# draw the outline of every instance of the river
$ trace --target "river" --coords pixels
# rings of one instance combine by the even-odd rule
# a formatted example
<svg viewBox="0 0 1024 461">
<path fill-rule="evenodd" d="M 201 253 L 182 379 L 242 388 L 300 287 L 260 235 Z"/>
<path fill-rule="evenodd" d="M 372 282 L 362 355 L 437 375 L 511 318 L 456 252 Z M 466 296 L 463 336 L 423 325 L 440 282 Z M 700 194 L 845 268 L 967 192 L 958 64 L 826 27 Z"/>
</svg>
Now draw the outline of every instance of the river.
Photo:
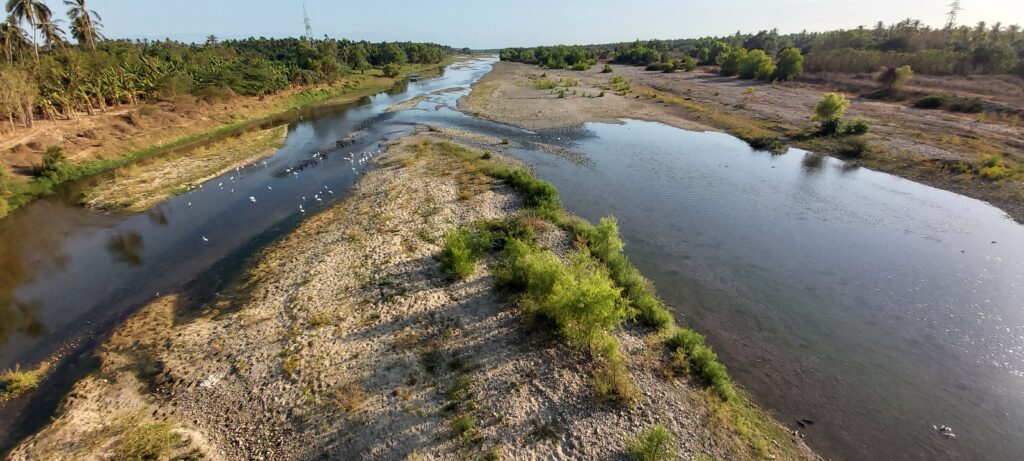
<svg viewBox="0 0 1024 461">
<path fill-rule="evenodd" d="M 76 207 L 74 193 L 33 202 L 0 223 L 0 368 L 37 361 L 61 351 L 66 358 L 36 398 L 19 400 L 0 408 L 0 434 L 7 445 L 43 424 L 75 377 L 92 369 L 88 351 L 124 317 L 162 292 L 188 291 L 198 304 L 216 295 L 263 246 L 288 233 L 303 219 L 341 199 L 365 167 L 347 157 L 377 150 L 381 141 L 408 134 L 416 124 L 444 125 L 515 140 L 527 147 L 507 150 L 529 162 L 539 176 L 557 185 L 568 209 L 590 219 L 616 214 L 629 254 L 683 321 L 706 333 L 739 384 L 788 426 L 805 433 L 810 446 L 832 459 L 1020 459 L 1024 453 L 1024 328 L 1024 232 L 1000 210 L 979 201 L 796 149 L 782 156 L 753 150 L 741 141 L 721 133 L 685 131 L 656 123 L 626 120 L 621 124 L 589 124 L 579 129 L 534 133 L 474 118 L 454 110 L 455 102 L 490 68 L 493 58 L 449 65 L 440 77 L 411 83 L 352 106 L 321 105 L 274 120 L 290 124 L 284 146 L 266 161 L 206 182 L 203 188 L 165 201 L 146 214 L 99 214 Z M 585 154 L 591 162 L 579 164 L 529 147 L 534 140 L 557 144 Z M 367 133 L 355 144 L 338 149 L 334 142 L 359 128 Z M 384 109 L 419 96 L 426 96 L 414 109 L 393 113 Z M 945 437 L 931 426 L 950 425 L 957 437 Z M 798 417 L 815 423 L 797 428 Z"/>
</svg>

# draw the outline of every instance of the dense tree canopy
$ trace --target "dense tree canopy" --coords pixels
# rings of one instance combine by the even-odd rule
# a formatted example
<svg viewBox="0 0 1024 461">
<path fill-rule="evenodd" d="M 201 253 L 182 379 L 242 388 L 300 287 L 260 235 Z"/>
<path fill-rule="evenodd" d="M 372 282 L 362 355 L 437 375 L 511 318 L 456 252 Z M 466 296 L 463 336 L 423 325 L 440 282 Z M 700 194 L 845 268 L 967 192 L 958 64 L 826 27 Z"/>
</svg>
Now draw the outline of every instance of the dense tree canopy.
<svg viewBox="0 0 1024 461">
<path fill-rule="evenodd" d="M 270 94 L 290 86 L 332 82 L 350 72 L 388 66 L 394 75 L 394 67 L 407 63 L 428 64 L 441 62 L 453 50 L 444 46 L 427 43 L 374 43 L 332 39 L 262 38 L 222 41 L 211 35 L 203 45 L 164 41 L 103 40 L 101 16 L 89 7 L 86 0 L 65 0 L 70 33 L 78 45 L 67 43 L 63 24 L 41 0 L 9 0 L 6 4 L 9 16 L 0 26 L 0 52 L 4 61 L 0 66 L 0 80 L 7 87 L 0 97 L 0 117 L 29 126 L 35 117 L 72 118 L 83 112 L 103 111 L 110 105 L 130 104 L 181 94 L 191 94 L 205 99 L 224 97 L 236 94 L 254 96 Z"/>
<path fill-rule="evenodd" d="M 681 60 L 681 54 L 693 57 L 702 65 L 723 65 L 722 74 L 735 75 L 738 71 L 739 60 L 747 54 L 736 50 L 760 50 L 778 66 L 784 63 L 785 69 L 792 71 L 799 67 L 807 71 L 862 72 L 877 72 L 881 67 L 896 68 L 909 65 L 916 73 L 942 75 L 981 73 L 986 74 L 1000 74 L 1015 73 L 1024 77 L 1024 31 L 1017 25 L 1004 26 L 1000 23 L 948 28 L 931 28 L 916 20 L 908 19 L 888 25 L 880 22 L 871 27 L 818 32 L 804 32 L 782 35 L 776 30 L 766 30 L 751 34 L 737 33 L 731 36 L 673 40 L 658 40 L 564 48 L 582 49 L 578 52 L 624 64 L 647 65 Z M 533 54 L 538 49 L 519 48 L 512 50 L 502 50 L 502 59 L 543 65 L 559 63 L 544 63 Z M 802 58 L 798 67 L 795 52 L 786 50 L 797 50 Z M 775 78 L 787 78 L 791 72 Z"/>
</svg>

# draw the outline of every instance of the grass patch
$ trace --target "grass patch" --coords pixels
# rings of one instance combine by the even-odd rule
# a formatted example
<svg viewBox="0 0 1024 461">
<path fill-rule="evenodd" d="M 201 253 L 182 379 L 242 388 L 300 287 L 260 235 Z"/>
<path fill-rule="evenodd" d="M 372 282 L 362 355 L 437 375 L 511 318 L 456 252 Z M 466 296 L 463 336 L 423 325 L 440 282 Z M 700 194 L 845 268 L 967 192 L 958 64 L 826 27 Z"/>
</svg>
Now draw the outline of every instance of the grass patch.
<svg viewBox="0 0 1024 461">
<path fill-rule="evenodd" d="M 673 435 L 663 426 L 659 424 L 642 431 L 634 437 L 626 440 L 626 455 L 632 461 L 666 461 L 676 459 L 676 449 Z"/>
<path fill-rule="evenodd" d="M 709 385 L 721 399 L 728 401 L 736 397 L 736 392 L 727 374 L 725 366 L 717 360 L 717 355 L 711 348 L 706 345 L 704 336 L 686 328 L 678 328 L 667 343 L 678 353 L 682 352 L 687 359 L 691 370 Z"/>
<path fill-rule="evenodd" d="M 116 444 L 110 459 L 116 461 L 158 460 L 163 459 L 172 448 L 182 440 L 182 436 L 174 431 L 174 424 L 166 422 L 155 422 L 146 424 L 137 425 L 124 434 Z"/>
<path fill-rule="evenodd" d="M 466 415 L 454 420 L 451 425 L 450 433 L 453 438 L 461 438 L 469 436 L 475 430 L 475 421 L 472 416 Z"/>
<path fill-rule="evenodd" d="M 479 259 L 489 251 L 492 245 L 492 235 L 487 229 L 478 227 L 474 228 L 458 228 L 446 232 L 443 239 L 442 250 L 438 258 L 441 262 L 442 271 L 454 279 L 463 279 L 469 276 L 474 270 Z"/>
<path fill-rule="evenodd" d="M 19 366 L 0 374 L 0 402 L 15 398 L 35 389 L 46 372 L 49 366 L 45 362 L 38 367 L 32 370 L 21 370 Z"/>
</svg>

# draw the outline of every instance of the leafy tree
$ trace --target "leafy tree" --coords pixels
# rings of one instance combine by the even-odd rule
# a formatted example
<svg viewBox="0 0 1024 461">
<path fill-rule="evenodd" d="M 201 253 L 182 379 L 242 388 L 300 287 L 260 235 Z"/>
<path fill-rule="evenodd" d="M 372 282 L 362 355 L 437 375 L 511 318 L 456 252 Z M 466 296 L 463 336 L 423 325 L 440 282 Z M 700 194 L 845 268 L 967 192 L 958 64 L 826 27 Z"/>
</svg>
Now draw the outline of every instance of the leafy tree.
<svg viewBox="0 0 1024 461">
<path fill-rule="evenodd" d="M 383 72 L 384 76 L 391 78 L 398 77 L 401 73 L 401 68 L 398 64 L 394 63 L 387 63 L 383 68 Z"/>
<path fill-rule="evenodd" d="M 13 15 L 9 15 L 6 21 L 0 24 L 0 46 L 5 62 L 11 62 L 31 45 L 28 37 L 18 24 L 18 19 Z"/>
<path fill-rule="evenodd" d="M 34 53 L 37 60 L 39 55 L 37 35 L 37 29 L 40 24 L 48 22 L 52 14 L 51 10 L 40 0 L 8 0 L 6 7 L 6 11 L 15 18 L 28 22 L 31 30 L 33 31 L 33 41 Z"/>
<path fill-rule="evenodd" d="M 96 11 L 88 9 L 86 4 L 86 0 L 64 0 L 64 4 L 69 7 L 67 14 L 71 24 L 70 30 L 72 37 L 76 39 L 79 44 L 87 46 L 90 50 L 95 50 L 97 42 L 104 38 L 99 31 L 102 27 L 102 18 Z"/>
<path fill-rule="evenodd" d="M 58 25 L 60 21 L 49 17 L 44 17 L 37 27 L 42 34 L 44 43 L 44 47 L 48 52 L 63 47 L 66 41 L 64 37 L 65 32 Z"/>
<path fill-rule="evenodd" d="M 42 159 L 42 168 L 39 174 L 55 183 L 61 182 L 67 175 L 69 167 L 66 157 L 62 148 L 58 146 L 49 146 L 45 152 Z"/>
<path fill-rule="evenodd" d="M 686 72 L 690 72 L 696 69 L 697 65 L 697 61 L 692 57 L 688 55 L 684 55 L 678 62 L 676 67 L 681 69 Z"/>
<path fill-rule="evenodd" d="M 812 120 L 820 122 L 821 132 L 824 134 L 832 134 L 836 132 L 842 120 L 842 117 L 849 106 L 850 102 L 845 96 L 835 93 L 828 93 L 816 104 Z"/>
<path fill-rule="evenodd" d="M 740 79 L 759 79 L 766 80 L 770 79 L 775 70 L 771 57 L 766 54 L 764 50 L 755 49 L 748 52 L 739 62 L 738 74 Z"/>
<path fill-rule="evenodd" d="M 719 55 L 718 59 L 718 63 L 720 67 L 720 74 L 724 76 L 738 75 L 740 68 L 740 63 L 747 57 L 747 50 L 743 48 L 735 48 Z"/>
<path fill-rule="evenodd" d="M 912 78 L 913 72 L 910 66 L 905 65 L 897 68 L 882 67 L 880 71 L 876 77 L 876 81 L 881 85 L 883 91 L 895 93 L 901 91 L 904 85 Z"/>
<path fill-rule="evenodd" d="M 786 48 L 779 53 L 778 60 L 775 71 L 772 78 L 778 80 L 783 80 L 788 81 L 800 76 L 803 72 L 803 57 L 799 49 L 795 48 Z"/>
</svg>

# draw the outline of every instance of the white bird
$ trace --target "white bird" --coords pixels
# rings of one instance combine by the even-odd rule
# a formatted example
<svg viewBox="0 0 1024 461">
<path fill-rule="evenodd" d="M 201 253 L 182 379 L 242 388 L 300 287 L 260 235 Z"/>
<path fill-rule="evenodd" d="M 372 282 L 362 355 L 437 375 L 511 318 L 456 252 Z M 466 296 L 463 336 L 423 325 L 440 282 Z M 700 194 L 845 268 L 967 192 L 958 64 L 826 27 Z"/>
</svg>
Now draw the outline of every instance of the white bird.
<svg viewBox="0 0 1024 461">
<path fill-rule="evenodd" d="M 256 203 L 256 200 L 254 196 L 250 196 L 249 198 L 250 202 L 255 203 Z"/>
<path fill-rule="evenodd" d="M 235 191 L 235 190 L 233 187 L 230 191 L 230 193 L 234 193 Z"/>
<path fill-rule="evenodd" d="M 220 182 L 218 185 L 218 187 L 223 187 L 223 182 Z"/>
<path fill-rule="evenodd" d="M 267 188 L 268 190 L 272 190 L 272 187 L 268 185 Z"/>
<path fill-rule="evenodd" d="M 209 241 L 207 237 L 206 236 L 202 236 L 202 240 L 205 242 L 208 242 Z"/>
<path fill-rule="evenodd" d="M 316 197 L 316 201 L 321 202 L 322 202 L 322 199 L 320 197 Z"/>
<path fill-rule="evenodd" d="M 234 176 L 232 176 L 228 179 L 231 181 L 234 181 Z"/>
<path fill-rule="evenodd" d="M 188 207 L 191 207 L 192 205 L 191 201 L 190 203 L 189 201 L 187 204 Z"/>
<path fill-rule="evenodd" d="M 333 191 L 329 190 L 328 189 L 328 193 L 332 194 L 332 195 L 334 194 Z"/>
</svg>

